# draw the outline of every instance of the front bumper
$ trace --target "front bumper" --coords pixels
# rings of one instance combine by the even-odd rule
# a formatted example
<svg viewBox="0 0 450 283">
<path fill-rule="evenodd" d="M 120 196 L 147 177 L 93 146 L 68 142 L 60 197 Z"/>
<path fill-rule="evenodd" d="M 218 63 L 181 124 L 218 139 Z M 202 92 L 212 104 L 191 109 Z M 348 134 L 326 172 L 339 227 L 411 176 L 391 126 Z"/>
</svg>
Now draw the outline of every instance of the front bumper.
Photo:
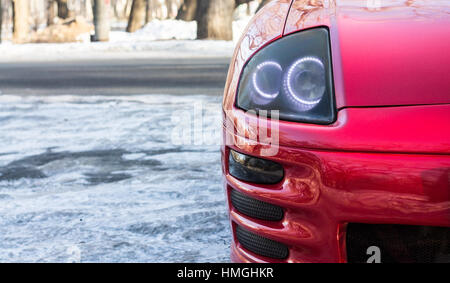
<svg viewBox="0 0 450 283">
<path fill-rule="evenodd" d="M 228 131 L 224 127 L 224 139 L 235 141 L 222 149 L 224 180 L 224 185 L 229 200 L 231 190 L 237 190 L 253 198 L 282 207 L 284 211 L 284 218 L 280 221 L 274 222 L 255 219 L 242 214 L 228 201 L 231 225 L 233 230 L 232 260 L 236 262 L 346 262 L 346 228 L 348 223 L 391 224 L 417 225 L 450 227 L 450 156 L 437 154 L 366 153 L 352 152 L 336 152 L 324 150 L 312 150 L 280 146 L 277 154 L 269 159 L 278 162 L 284 167 L 286 177 L 277 185 L 259 185 L 243 182 L 231 176 L 228 171 L 228 156 L 230 148 L 239 152 L 257 157 L 262 144 L 246 142 L 244 138 Z M 262 237 L 287 245 L 290 253 L 286 259 L 278 260 L 257 255 L 243 248 L 236 238 L 236 224 Z"/>
</svg>

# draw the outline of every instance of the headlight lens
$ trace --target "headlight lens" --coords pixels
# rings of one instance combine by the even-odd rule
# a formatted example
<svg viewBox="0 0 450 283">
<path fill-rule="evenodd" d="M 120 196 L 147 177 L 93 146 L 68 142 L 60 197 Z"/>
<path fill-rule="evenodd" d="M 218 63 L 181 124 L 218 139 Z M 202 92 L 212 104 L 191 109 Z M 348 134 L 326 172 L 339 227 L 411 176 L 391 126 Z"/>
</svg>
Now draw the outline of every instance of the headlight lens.
<svg viewBox="0 0 450 283">
<path fill-rule="evenodd" d="M 258 52 L 247 64 L 243 71 L 239 86 L 237 101 L 237 106 L 245 110 L 279 110 L 280 119 L 284 120 L 322 124 L 331 124 L 335 119 L 335 112 L 330 48 L 327 28 L 315 28 L 290 35 L 274 42 Z"/>
<path fill-rule="evenodd" d="M 253 87 L 260 97 L 267 99 L 264 101 L 269 101 L 277 97 L 280 91 L 281 82 L 282 76 L 282 68 L 277 62 L 271 61 L 267 61 L 258 65 L 253 73 Z"/>
</svg>

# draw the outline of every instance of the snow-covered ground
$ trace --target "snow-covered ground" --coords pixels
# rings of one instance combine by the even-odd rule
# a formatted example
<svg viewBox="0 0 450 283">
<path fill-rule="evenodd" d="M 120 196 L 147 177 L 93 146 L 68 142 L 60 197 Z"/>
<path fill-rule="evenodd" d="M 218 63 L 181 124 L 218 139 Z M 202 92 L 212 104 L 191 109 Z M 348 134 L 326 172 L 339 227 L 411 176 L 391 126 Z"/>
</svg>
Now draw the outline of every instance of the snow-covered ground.
<svg viewBox="0 0 450 283">
<path fill-rule="evenodd" d="M 220 98 L 200 95 L 186 96 L 150 95 L 119 97 L 91 97 L 69 96 L 35 97 L 4 96 L 0 97 L 0 262 L 64 262 L 71 261 L 94 262 L 217 262 L 228 261 L 230 237 L 224 194 L 221 183 L 221 173 L 219 145 L 177 145 L 173 143 L 175 115 L 192 113 L 193 105 L 203 104 L 203 131 L 220 130 Z"/>
<path fill-rule="evenodd" d="M 0 62 L 36 61 L 59 60 L 73 60 L 86 59 L 93 60 L 97 59 L 149 58 L 155 57 L 160 58 L 230 57 L 231 57 L 237 42 L 252 16 L 239 15 L 243 13 L 238 13 L 233 24 L 234 41 L 196 40 L 197 30 L 197 23 L 174 20 L 154 20 L 141 29 L 131 34 L 124 31 L 110 31 L 110 42 L 99 42 L 91 43 L 89 33 L 79 36 L 80 42 L 76 43 L 36 44 L 26 44 L 18 45 L 7 42 L 0 44 Z"/>
<path fill-rule="evenodd" d="M 144 58 L 197 58 L 220 57 L 231 57 L 234 47 L 233 42 L 225 41 L 191 40 L 167 40 L 165 41 L 142 41 L 131 43 L 127 41 L 120 42 L 120 41 L 104 43 L 74 43 L 52 44 L 29 44 L 17 45 L 9 43 L 0 44 L 0 62 L 19 62 L 23 61 L 34 62 L 54 60 L 58 61 L 69 60 L 125 59 Z"/>
<path fill-rule="evenodd" d="M 230 233 L 222 184 L 219 146 L 220 138 L 220 97 L 205 95 L 146 95 L 118 97 L 60 96 L 20 96 L 0 95 L 0 262 L 225 262 L 229 260 Z M 7 42 L 0 44 L 0 62 L 95 59 L 231 57 L 237 39 L 251 17 L 236 17 L 234 24 L 235 41 L 217 41 L 195 40 L 197 24 L 171 20 L 151 22 L 141 30 L 133 34 L 115 30 L 111 32 L 111 41 L 106 43 L 89 43 L 85 34 L 84 43 L 15 45 Z M 194 126 L 190 137 L 201 131 L 214 140 L 202 139 L 206 144 L 194 145 L 186 141 L 186 136 L 176 139 L 177 134 L 186 134 L 186 121 Z M 194 116 L 186 119 L 186 115 L 193 115 L 199 105 L 204 106 L 200 130 Z M 184 124 L 177 127 L 176 121 Z"/>
</svg>

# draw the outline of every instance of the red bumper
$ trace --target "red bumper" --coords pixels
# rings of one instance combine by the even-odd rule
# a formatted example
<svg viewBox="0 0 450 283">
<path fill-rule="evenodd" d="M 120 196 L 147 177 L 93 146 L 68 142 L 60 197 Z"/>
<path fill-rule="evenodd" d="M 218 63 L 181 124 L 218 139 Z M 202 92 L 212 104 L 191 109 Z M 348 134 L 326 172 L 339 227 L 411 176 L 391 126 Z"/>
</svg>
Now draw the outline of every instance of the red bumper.
<svg viewBox="0 0 450 283">
<path fill-rule="evenodd" d="M 338 151 L 322 149 L 309 149 L 281 146 L 275 156 L 266 158 L 277 162 L 284 166 L 285 174 L 283 181 L 276 185 L 254 185 L 237 180 L 228 173 L 228 156 L 230 148 L 242 153 L 258 157 L 261 144 L 253 144 L 249 146 L 239 146 L 244 138 L 224 129 L 224 137 L 235 142 L 222 148 L 223 159 L 224 183 L 228 198 L 231 189 L 238 190 L 253 198 L 282 207 L 285 213 L 282 221 L 274 223 L 250 218 L 238 212 L 229 202 L 230 218 L 233 229 L 232 260 L 236 262 L 347 262 L 345 237 L 347 223 L 392 224 L 439 226 L 450 227 L 450 154 L 415 154 Z M 285 244 L 289 249 L 289 258 L 280 261 L 262 257 L 244 249 L 236 240 L 234 225 L 239 225 L 248 230 L 263 237 Z M 283 127 L 280 127 L 280 137 L 283 137 Z"/>
</svg>

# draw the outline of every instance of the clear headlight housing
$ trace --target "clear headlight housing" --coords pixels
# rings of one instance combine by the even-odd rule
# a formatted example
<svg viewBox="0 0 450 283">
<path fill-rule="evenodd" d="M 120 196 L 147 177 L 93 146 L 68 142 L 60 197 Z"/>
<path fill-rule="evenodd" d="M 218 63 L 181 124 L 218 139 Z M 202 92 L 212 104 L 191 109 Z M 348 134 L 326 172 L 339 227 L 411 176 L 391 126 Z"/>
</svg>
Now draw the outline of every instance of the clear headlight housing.
<svg viewBox="0 0 450 283">
<path fill-rule="evenodd" d="M 335 121 L 335 109 L 329 33 L 326 28 L 315 28 L 296 33 L 277 40 L 261 50 L 248 61 L 241 75 L 236 103 L 239 108 L 246 110 L 279 110 L 279 116 L 281 120 L 320 124 L 329 124 Z"/>
</svg>

